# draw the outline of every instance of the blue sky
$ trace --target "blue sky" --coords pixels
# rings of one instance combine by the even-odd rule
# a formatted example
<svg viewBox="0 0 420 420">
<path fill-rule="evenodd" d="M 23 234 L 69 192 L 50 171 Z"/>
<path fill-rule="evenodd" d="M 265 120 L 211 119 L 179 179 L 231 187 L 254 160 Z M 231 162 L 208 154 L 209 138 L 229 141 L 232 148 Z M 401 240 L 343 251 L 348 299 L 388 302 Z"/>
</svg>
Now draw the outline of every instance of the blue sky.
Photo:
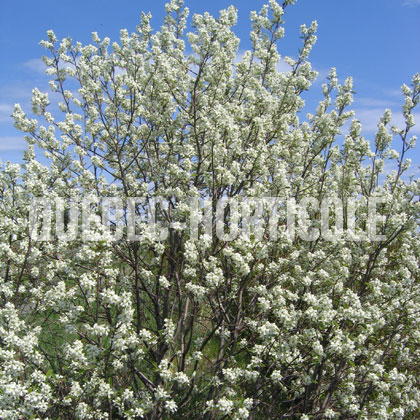
<svg viewBox="0 0 420 420">
<path fill-rule="evenodd" d="M 295 5 L 287 9 L 286 20 L 286 35 L 279 45 L 279 50 L 282 55 L 296 56 L 299 45 L 299 28 L 302 23 L 310 24 L 313 19 L 318 21 L 318 40 L 310 59 L 314 68 L 321 72 L 307 100 L 311 103 L 320 96 L 320 88 L 329 69 L 336 66 L 340 80 L 353 75 L 356 94 L 353 106 L 364 127 L 363 134 L 372 139 L 378 119 L 386 108 L 392 108 L 397 126 L 402 121 L 399 112 L 402 102 L 400 87 L 403 82 L 409 84 L 414 73 L 420 72 L 420 0 L 354 0 L 350 1 L 326 0 L 297 0 Z M 70 2 L 58 2 L 54 0 L 0 0 L 0 54 L 2 58 L 0 69 L 0 160 L 20 163 L 25 145 L 23 137 L 14 127 L 10 116 L 14 103 L 20 103 L 25 111 L 30 112 L 30 98 L 32 89 L 36 86 L 41 90 L 48 90 L 47 81 L 40 58 L 46 53 L 39 45 L 39 41 L 46 38 L 45 32 L 52 28 L 60 39 L 69 35 L 76 41 L 91 43 L 91 32 L 97 31 L 100 37 L 109 36 L 113 40 L 118 40 L 120 28 L 126 28 L 130 32 L 134 31 L 142 11 L 151 11 L 153 28 L 158 29 L 162 22 L 165 0 L 146 1 L 74 0 Z M 241 39 L 240 50 L 249 49 L 249 14 L 251 10 L 259 10 L 266 1 L 230 0 L 214 0 L 210 2 L 186 0 L 185 3 L 193 14 L 208 11 L 215 15 L 222 9 L 233 3 L 239 11 L 239 19 L 235 31 Z M 420 177 L 420 143 L 410 156 L 413 160 L 413 172 Z M 420 137 L 420 113 L 417 109 L 414 133 Z"/>
</svg>

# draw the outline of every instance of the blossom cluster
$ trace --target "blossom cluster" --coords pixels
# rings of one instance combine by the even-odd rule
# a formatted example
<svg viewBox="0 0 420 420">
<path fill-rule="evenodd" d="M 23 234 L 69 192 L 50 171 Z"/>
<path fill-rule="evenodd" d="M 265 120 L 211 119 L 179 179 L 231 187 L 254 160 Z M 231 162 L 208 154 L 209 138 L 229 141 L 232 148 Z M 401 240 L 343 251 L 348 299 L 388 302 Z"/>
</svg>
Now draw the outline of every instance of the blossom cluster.
<svg viewBox="0 0 420 420">
<path fill-rule="evenodd" d="M 410 163 L 406 155 L 415 145 L 413 112 L 420 99 L 420 75 L 414 75 L 411 86 L 402 86 L 404 127 L 393 127 L 391 111 L 384 112 L 374 138 L 366 139 L 352 109 L 353 79 L 340 80 L 333 68 L 322 88 L 322 99 L 315 110 L 308 110 L 302 97 L 317 76 L 308 59 L 316 38 L 317 22 L 301 27 L 302 46 L 295 58 L 283 57 L 291 71 L 278 71 L 285 13 L 294 0 L 272 1 L 251 16 L 251 50 L 239 54 L 239 40 L 232 30 L 238 16 L 234 6 L 222 11 L 217 18 L 207 13 L 193 16 L 188 25 L 188 11 L 181 0 L 170 0 L 161 30 L 152 31 L 151 16 L 144 14 L 133 34 L 123 29 L 117 42 L 93 33 L 89 46 L 47 32 L 45 64 L 52 94 L 33 89 L 32 112 L 15 106 L 15 126 L 23 132 L 28 143 L 23 165 L 7 163 L 0 168 L 0 419 L 57 419 L 204 419 L 417 419 L 420 415 L 420 329 L 418 318 L 420 303 L 420 180 L 404 180 Z M 164 197 L 151 212 L 136 197 Z M 291 198 L 275 212 L 269 197 Z M 136 209 L 134 222 L 128 210 L 117 211 L 118 200 Z M 141 236 L 141 240 L 114 239 L 121 232 Z M 395 172 L 383 173 L 387 161 L 395 163 Z M 37 196 L 48 204 L 33 211 Z M 70 202 L 81 203 L 81 219 Z M 96 200 L 108 201 L 100 212 Z M 335 204 L 330 208 L 322 204 L 331 198 Z M 39 241 L 55 227 L 55 233 Z M 36 155 L 43 152 L 45 164 Z M 369 240 L 359 240 L 364 231 Z"/>
</svg>

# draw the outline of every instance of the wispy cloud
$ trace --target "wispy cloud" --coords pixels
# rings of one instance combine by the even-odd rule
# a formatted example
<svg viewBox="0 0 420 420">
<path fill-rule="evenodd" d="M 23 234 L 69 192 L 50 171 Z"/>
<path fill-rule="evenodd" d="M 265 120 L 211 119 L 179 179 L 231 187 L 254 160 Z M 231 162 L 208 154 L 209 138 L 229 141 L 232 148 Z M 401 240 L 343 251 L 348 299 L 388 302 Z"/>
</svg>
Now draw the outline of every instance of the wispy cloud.
<svg viewBox="0 0 420 420">
<path fill-rule="evenodd" d="M 378 108 L 381 107 L 384 109 L 392 107 L 401 105 L 402 101 L 395 101 L 387 99 L 372 98 L 366 97 L 357 97 L 357 96 L 353 99 L 355 99 L 354 104 L 355 106 L 372 107 Z"/>
<path fill-rule="evenodd" d="M 379 120 L 383 115 L 386 109 L 390 109 L 392 113 L 392 120 L 390 126 L 394 125 L 401 129 L 405 128 L 405 119 L 402 113 L 402 106 L 404 102 L 402 92 L 397 89 L 384 89 L 379 93 L 380 97 L 373 97 L 365 96 L 361 97 L 355 96 L 353 105 L 356 116 L 360 121 L 362 123 L 363 131 L 370 133 L 376 133 Z M 420 112 L 415 109 L 413 113 L 415 124 L 410 130 L 411 135 L 415 134 L 420 135 Z"/>
<path fill-rule="evenodd" d="M 13 110 L 13 106 L 9 104 L 5 103 L 0 103 L 0 123 L 12 122 L 11 113 L 12 115 Z"/>
<path fill-rule="evenodd" d="M 280 59 L 276 67 L 278 72 L 284 73 L 288 72 L 292 70 L 292 67 L 288 64 L 282 59 Z"/>
<path fill-rule="evenodd" d="M 48 80 L 48 76 L 46 75 L 46 71 L 47 67 L 44 62 L 41 58 L 34 58 L 26 61 L 22 63 L 24 68 L 31 71 L 35 77 L 34 78 L 34 83 L 36 79 L 39 83 L 40 80 Z M 60 69 L 65 69 L 69 68 L 75 70 L 74 64 L 66 62 L 60 61 L 59 66 Z M 121 74 L 125 72 L 125 70 L 118 67 L 116 67 L 116 73 Z M 40 76 L 45 76 L 42 78 L 38 77 Z"/>
<path fill-rule="evenodd" d="M 407 182 L 410 182 L 411 177 L 415 180 L 420 178 L 420 168 L 417 164 L 413 164 L 402 174 L 401 179 Z M 385 180 L 386 175 L 391 175 L 393 171 L 397 171 L 398 169 L 398 165 L 396 161 L 394 160 L 388 160 L 384 162 L 384 166 L 382 176 L 381 174 L 380 179 Z"/>
<path fill-rule="evenodd" d="M 407 170 L 408 174 L 413 176 L 415 178 L 420 179 L 420 166 L 415 166 L 415 165 L 411 167 Z"/>
<path fill-rule="evenodd" d="M 27 147 L 27 143 L 24 139 L 23 136 L 19 137 L 15 136 L 3 136 L 1 137 L 0 138 L 0 152 L 19 151 L 25 150 Z"/>
<path fill-rule="evenodd" d="M 355 108 L 355 117 L 361 122 L 362 126 L 363 132 L 375 132 L 377 129 L 377 125 L 380 118 L 383 114 L 384 109 L 372 108 L 368 109 L 360 108 Z"/>
<path fill-rule="evenodd" d="M 30 99 L 32 94 L 31 93 L 33 88 L 35 84 L 32 85 L 30 80 L 26 80 L 23 82 L 15 82 L 11 84 L 6 84 L 0 85 L 1 99 L 6 98 L 12 100 L 12 99 L 17 100 L 25 99 L 26 100 Z"/>
<path fill-rule="evenodd" d="M 364 132 L 368 132 L 373 133 L 377 131 L 377 126 L 380 119 L 383 115 L 386 108 L 390 108 L 389 107 L 383 107 L 355 108 L 355 112 L 356 118 L 360 120 Z M 392 114 L 392 120 L 391 125 L 395 125 L 399 128 L 405 128 L 405 121 L 401 111 L 391 108 Z M 415 126 L 411 128 L 410 133 L 418 135 L 420 132 L 420 115 L 416 114 L 418 115 L 414 115 L 416 124 Z"/>
<path fill-rule="evenodd" d="M 315 69 L 318 73 L 318 74 L 314 82 L 316 84 L 323 84 L 327 82 L 327 76 L 329 75 L 330 71 L 330 69 L 322 68 L 324 69 Z"/>
<path fill-rule="evenodd" d="M 403 6 L 410 7 L 416 7 L 420 6 L 420 0 L 404 0 L 403 5 Z"/>
<path fill-rule="evenodd" d="M 33 71 L 38 74 L 45 74 L 46 67 L 42 59 L 38 58 L 33 58 L 35 59 L 30 59 L 23 63 L 24 67 L 29 69 Z"/>
<path fill-rule="evenodd" d="M 402 103 L 403 99 L 403 94 L 401 90 L 402 89 L 390 88 L 385 88 L 387 89 L 383 89 L 383 93 L 388 96 L 394 98 L 394 99 L 399 101 L 399 103 Z"/>
</svg>

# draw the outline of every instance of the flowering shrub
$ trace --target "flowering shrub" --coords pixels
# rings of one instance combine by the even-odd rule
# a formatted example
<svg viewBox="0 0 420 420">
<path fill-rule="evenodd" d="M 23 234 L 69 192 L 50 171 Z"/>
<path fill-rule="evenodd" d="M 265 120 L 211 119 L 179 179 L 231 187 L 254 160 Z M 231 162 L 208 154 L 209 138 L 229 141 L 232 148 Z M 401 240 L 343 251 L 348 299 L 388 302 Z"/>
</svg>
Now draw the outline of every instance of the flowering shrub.
<svg viewBox="0 0 420 420">
<path fill-rule="evenodd" d="M 42 45 L 49 51 L 44 60 L 50 79 L 52 105 L 47 94 L 33 89 L 33 120 L 17 105 L 14 112 L 15 124 L 29 142 L 24 165 L 4 164 L 0 174 L 0 415 L 1 419 L 414 419 L 419 418 L 420 296 L 419 180 L 403 181 L 403 175 L 410 163 L 405 154 L 416 144 L 409 130 L 414 124 L 412 112 L 420 98 L 420 75 L 414 75 L 411 87 L 403 85 L 405 128 L 392 127 L 390 110 L 385 112 L 372 143 L 361 135 L 362 127 L 350 109 L 353 91 L 351 78 L 340 84 L 333 68 L 315 113 L 304 116 L 302 95 L 317 76 L 307 59 L 316 40 L 316 24 L 301 27 L 302 47 L 296 59 L 284 58 L 291 71 L 278 72 L 278 44 L 284 34 L 283 15 L 291 0 L 281 6 L 273 0 L 258 13 L 252 13 L 251 50 L 238 54 L 239 39 L 231 31 L 237 17 L 234 7 L 222 11 L 217 19 L 208 14 L 192 16 L 193 32 L 185 34 L 188 12 L 180 0 L 170 1 L 161 31 L 152 33 L 149 16 L 144 14 L 134 34 L 122 29 L 119 43 L 93 34 L 92 44 L 84 46 L 67 38 L 59 42 L 51 30 Z M 290 208 L 277 207 L 275 228 L 264 223 L 247 225 L 245 215 L 233 206 L 220 206 L 221 200 L 245 200 L 276 196 L 306 203 L 306 212 L 295 213 L 308 235 L 298 235 L 287 223 Z M 328 199 L 342 202 L 343 229 L 331 227 L 329 237 L 317 235 L 320 208 L 314 201 Z M 125 203 L 136 197 L 131 213 L 110 214 L 108 226 L 101 222 L 98 199 L 113 198 Z M 68 202 L 82 199 L 91 215 L 82 222 Z M 117 229 L 127 235 L 130 217 L 135 217 L 136 240 L 115 237 Z M 35 212 L 32 204 L 37 197 L 48 203 L 62 203 Z M 58 234 L 43 238 L 41 230 L 49 228 L 49 222 L 62 228 Z M 43 150 L 49 164 L 43 165 L 35 158 L 35 146 Z M 340 211 L 335 206 L 324 222 L 329 227 Z M 380 240 L 361 235 L 373 225 Z M 384 174 L 384 162 L 393 161 L 397 170 Z M 163 198 L 150 212 L 146 207 L 158 196 Z M 220 224 L 202 215 L 219 213 Z M 189 205 L 193 201 L 205 201 L 205 209 Z M 58 95 L 60 112 L 50 112 Z M 373 213 L 368 208 L 374 200 L 379 203 Z M 401 143 L 391 149 L 394 136 Z M 249 205 L 249 215 L 258 210 Z M 147 224 L 148 217 L 160 223 Z M 184 227 L 194 221 L 195 229 Z"/>
</svg>

